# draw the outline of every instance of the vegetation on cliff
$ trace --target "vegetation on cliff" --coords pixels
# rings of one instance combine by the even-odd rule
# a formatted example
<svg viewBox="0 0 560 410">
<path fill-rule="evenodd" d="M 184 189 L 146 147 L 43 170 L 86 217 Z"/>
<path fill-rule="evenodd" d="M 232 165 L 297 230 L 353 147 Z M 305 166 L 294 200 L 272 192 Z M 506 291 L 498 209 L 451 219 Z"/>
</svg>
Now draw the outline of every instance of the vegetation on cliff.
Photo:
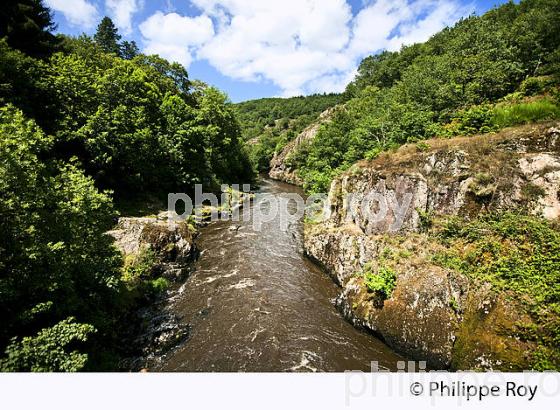
<svg viewBox="0 0 560 410">
<path fill-rule="evenodd" d="M 515 352 L 523 356 L 527 355 L 527 365 L 534 369 L 540 370 L 560 368 L 560 296 L 560 232 L 557 226 L 550 222 L 534 217 L 507 212 L 493 214 L 485 214 L 470 222 L 460 218 L 452 218 L 441 220 L 432 235 L 445 247 L 433 254 L 434 263 L 461 273 L 477 283 L 490 283 L 494 292 L 505 296 L 506 300 L 519 306 L 519 310 L 531 319 L 512 324 L 505 331 L 513 332 L 519 340 L 527 342 L 530 347 L 528 352 Z M 455 360 L 463 365 L 476 349 L 471 345 L 475 341 L 459 339 L 456 349 L 463 349 Z M 509 352 L 514 359 L 520 360 L 514 356 L 514 352 Z M 505 356 L 508 352 L 499 352 Z"/>
<path fill-rule="evenodd" d="M 243 131 L 243 138 L 247 141 L 251 159 L 256 169 L 261 172 L 268 170 L 270 162 L 274 154 L 280 152 L 285 145 L 292 140 L 309 125 L 318 118 L 323 111 L 340 103 L 345 97 L 340 94 L 319 94 L 315 95 L 288 98 L 268 98 L 240 103 L 234 106 Z"/>
<path fill-rule="evenodd" d="M 560 367 L 559 345 L 560 239 L 559 221 L 560 141 L 559 121 L 508 128 L 493 134 L 427 140 L 402 146 L 394 151 L 382 153 L 372 160 L 359 162 L 333 181 L 329 195 L 328 220 L 306 225 L 306 251 L 325 266 L 343 287 L 338 303 L 349 319 L 378 333 L 395 349 L 417 360 L 426 360 L 437 368 L 514 371 L 556 369 Z M 402 223 L 392 227 L 396 217 L 395 210 L 367 216 L 368 206 L 345 202 L 350 194 L 358 199 L 374 194 L 400 204 L 409 194 L 411 205 L 402 216 Z"/>
</svg>

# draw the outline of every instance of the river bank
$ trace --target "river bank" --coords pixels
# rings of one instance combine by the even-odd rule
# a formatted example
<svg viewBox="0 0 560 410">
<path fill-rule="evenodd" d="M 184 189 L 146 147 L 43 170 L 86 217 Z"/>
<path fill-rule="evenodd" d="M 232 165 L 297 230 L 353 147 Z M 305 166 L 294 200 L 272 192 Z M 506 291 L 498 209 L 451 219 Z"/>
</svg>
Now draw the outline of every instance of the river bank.
<svg viewBox="0 0 560 410">
<path fill-rule="evenodd" d="M 153 355 L 145 363 L 150 371 L 324 371 L 369 370 L 372 362 L 377 362 L 380 368 L 396 370 L 398 361 L 404 359 L 370 334 L 356 328 L 346 321 L 333 304 L 340 290 L 325 273 L 303 255 L 303 222 L 294 223 L 282 232 L 279 219 L 265 223 L 260 231 L 254 231 L 251 221 L 218 221 L 201 228 L 195 243 L 200 252 L 198 259 L 191 264 L 189 278 L 174 285 L 162 302 L 161 309 L 177 318 L 180 325 L 188 328 L 188 336 L 175 347 L 159 355 Z M 286 195 L 292 193 L 302 194 L 300 188 L 266 179 L 262 181 L 260 192 L 276 195 L 280 201 L 288 201 Z M 251 207 L 267 205 L 256 202 Z"/>
</svg>

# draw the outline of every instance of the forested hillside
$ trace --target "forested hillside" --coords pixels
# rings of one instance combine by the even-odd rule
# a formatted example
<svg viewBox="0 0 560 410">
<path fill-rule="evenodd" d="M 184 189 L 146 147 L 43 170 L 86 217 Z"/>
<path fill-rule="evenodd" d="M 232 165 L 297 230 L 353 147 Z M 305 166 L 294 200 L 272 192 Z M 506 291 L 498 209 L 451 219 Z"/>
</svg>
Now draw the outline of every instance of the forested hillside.
<svg viewBox="0 0 560 410">
<path fill-rule="evenodd" d="M 446 137 L 493 131 L 507 126 L 560 117 L 558 85 L 560 62 L 560 33 L 557 22 L 560 17 L 560 3 L 555 0 L 524 0 L 517 4 L 511 2 L 490 11 L 482 16 L 471 16 L 438 33 L 425 43 L 405 46 L 398 52 L 385 52 L 365 58 L 360 64 L 357 78 L 347 87 L 346 94 L 352 97 L 336 114 L 330 123 L 323 126 L 315 139 L 289 158 L 290 166 L 296 168 L 307 190 L 325 192 L 332 178 L 362 158 L 374 158 L 381 152 L 406 143 L 412 143 L 433 137 Z"/>
<path fill-rule="evenodd" d="M 128 266 L 106 232 L 114 228 L 123 205 L 164 199 L 169 192 L 192 192 L 194 185 L 203 182 L 205 191 L 217 189 L 221 183 L 245 183 L 253 181 L 256 171 L 268 170 L 271 158 L 330 107 L 340 107 L 285 159 L 309 192 L 326 192 L 334 178 L 362 159 L 379 161 L 402 145 L 412 143 L 416 152 L 430 152 L 429 139 L 489 133 L 506 127 L 560 118 L 560 2 L 556 0 L 524 0 L 505 4 L 481 16 L 470 16 L 434 35 L 429 41 L 370 56 L 361 61 L 357 75 L 344 93 L 282 99 L 274 97 L 232 105 L 222 91 L 190 78 L 184 67 L 156 56 L 143 55 L 134 42 L 123 41 L 111 19 L 101 19 L 95 36 L 72 37 L 54 34 L 53 16 L 42 0 L 7 0 L 0 11 L 0 261 L 0 371 L 42 371 L 117 370 L 119 361 L 128 354 L 127 333 L 132 314 L 167 288 L 165 279 L 153 277 L 149 258 Z M 551 306 L 558 312 L 557 266 L 547 265 L 558 248 L 558 235 L 554 235 L 550 249 L 530 267 L 536 282 L 544 268 Z M 471 176 L 482 190 L 492 183 L 492 175 L 483 173 Z M 556 318 L 546 342 L 547 349 L 558 341 Z M 514 278 L 504 266 L 497 267 L 505 282 Z M 534 235 L 553 235 L 536 225 Z M 505 260 L 509 268 L 520 265 L 514 258 Z M 419 217 L 429 230 L 430 214 Z M 460 269 L 474 271 L 476 267 L 462 264 Z"/>
<path fill-rule="evenodd" d="M 191 192 L 195 183 L 204 183 L 207 190 L 220 183 L 248 182 L 252 177 L 252 170 L 242 145 L 241 130 L 226 96 L 216 89 L 189 79 L 186 69 L 158 57 L 139 54 L 135 44 L 121 41 L 116 28 L 108 18 L 103 19 L 94 38 L 83 36 L 76 38 L 54 35 L 51 13 L 40 0 L 7 1 L 0 15 L 0 260 L 0 353 L 0 369 L 5 370 L 44 370 L 116 369 L 118 360 L 126 349 L 123 339 L 128 312 L 160 290 L 162 282 L 150 280 L 127 282 L 122 258 L 105 233 L 114 225 L 117 214 L 112 198 L 127 200 L 152 196 L 166 198 L 167 192 Z"/>
<path fill-rule="evenodd" d="M 268 98 L 244 102 L 235 105 L 235 110 L 241 125 L 244 140 L 248 142 L 248 148 L 254 165 L 260 172 L 269 169 L 269 163 L 274 154 L 280 151 L 285 145 L 296 137 L 304 128 L 317 119 L 320 114 L 327 109 L 336 105 L 344 100 L 344 96 L 340 94 L 318 94 L 314 95 L 289 98 Z"/>
</svg>

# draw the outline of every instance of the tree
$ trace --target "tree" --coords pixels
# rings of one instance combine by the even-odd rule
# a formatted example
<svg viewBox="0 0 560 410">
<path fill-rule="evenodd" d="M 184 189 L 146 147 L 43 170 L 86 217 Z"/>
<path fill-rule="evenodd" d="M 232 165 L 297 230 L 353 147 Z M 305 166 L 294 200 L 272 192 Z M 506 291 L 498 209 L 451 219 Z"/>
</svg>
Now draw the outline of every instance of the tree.
<svg viewBox="0 0 560 410">
<path fill-rule="evenodd" d="M 56 108 L 53 104 L 53 98 L 49 93 L 44 81 L 45 77 L 45 65 L 42 61 L 31 57 L 18 50 L 11 48 L 7 43 L 6 39 L 0 39 L 0 105 L 11 103 L 17 106 L 27 115 L 33 118 L 46 130 L 50 132 L 52 129 L 52 125 L 56 117 Z"/>
<path fill-rule="evenodd" d="M 137 56 L 140 52 L 138 47 L 135 41 L 123 41 L 121 45 L 120 54 L 123 59 L 131 60 L 132 59 Z"/>
<path fill-rule="evenodd" d="M 96 329 L 100 338 L 112 331 L 116 318 L 116 296 L 119 289 L 121 258 L 105 233 L 112 225 L 115 215 L 110 197 L 96 189 L 91 178 L 86 177 L 76 165 L 45 160 L 52 148 L 52 138 L 45 135 L 34 122 L 26 119 L 20 111 L 9 105 L 0 109 L 0 248 L 0 316 L 2 320 L 0 331 L 0 351 L 6 350 L 7 358 L 0 361 L 0 370 L 76 370 L 85 365 L 87 347 L 74 342 L 83 341 Z"/>
<path fill-rule="evenodd" d="M 0 38 L 6 37 L 9 45 L 13 48 L 20 50 L 29 55 L 36 57 L 44 57 L 49 55 L 55 50 L 57 43 L 57 39 L 52 33 L 56 26 L 52 19 L 51 11 L 44 5 L 42 0 L 4 0 L 0 12 Z"/>
<path fill-rule="evenodd" d="M 121 52 L 121 48 L 119 44 L 121 37 L 118 33 L 118 30 L 111 19 L 108 17 L 104 17 L 101 21 L 97 28 L 96 34 L 94 35 L 94 39 L 97 44 L 106 52 L 115 54 L 119 56 Z"/>
</svg>

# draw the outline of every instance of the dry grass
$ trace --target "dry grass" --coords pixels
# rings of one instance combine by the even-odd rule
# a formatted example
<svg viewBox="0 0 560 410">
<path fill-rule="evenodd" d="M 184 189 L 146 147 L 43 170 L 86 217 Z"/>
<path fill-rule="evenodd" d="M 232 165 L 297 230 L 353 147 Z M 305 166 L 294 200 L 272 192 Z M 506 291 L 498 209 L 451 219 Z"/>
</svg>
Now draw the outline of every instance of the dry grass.
<svg viewBox="0 0 560 410">
<path fill-rule="evenodd" d="M 505 142 L 518 140 L 524 138 L 535 138 L 544 134 L 550 127 L 560 125 L 557 121 L 536 124 L 531 124 L 507 128 L 494 133 L 451 138 L 434 138 L 423 141 L 421 149 L 415 144 L 406 144 L 395 150 L 382 153 L 376 158 L 372 160 L 363 160 L 357 163 L 358 168 L 373 168 L 377 170 L 406 172 L 407 171 L 418 172 L 417 165 L 424 163 L 427 158 L 437 152 L 450 152 L 465 151 L 474 159 L 480 157 L 492 155 L 493 162 L 499 162 L 510 157 L 512 153 L 497 149 L 498 145 Z"/>
</svg>

